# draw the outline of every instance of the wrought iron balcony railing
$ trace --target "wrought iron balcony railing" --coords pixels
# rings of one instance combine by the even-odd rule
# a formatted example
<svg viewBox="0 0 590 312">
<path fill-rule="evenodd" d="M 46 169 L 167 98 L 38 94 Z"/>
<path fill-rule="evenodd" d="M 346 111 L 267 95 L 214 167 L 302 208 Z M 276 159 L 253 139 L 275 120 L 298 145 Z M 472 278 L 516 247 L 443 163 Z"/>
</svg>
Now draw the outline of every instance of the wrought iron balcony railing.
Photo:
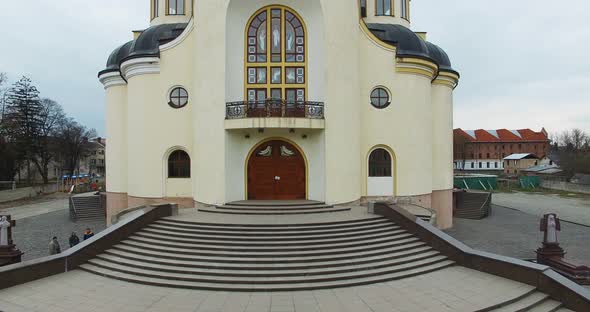
<svg viewBox="0 0 590 312">
<path fill-rule="evenodd" d="M 256 118 L 279 117 L 303 118 L 316 119 L 324 119 L 324 102 L 295 101 L 295 102 L 278 99 L 268 99 L 263 101 L 248 101 L 230 102 L 226 103 L 226 119 Z"/>
</svg>

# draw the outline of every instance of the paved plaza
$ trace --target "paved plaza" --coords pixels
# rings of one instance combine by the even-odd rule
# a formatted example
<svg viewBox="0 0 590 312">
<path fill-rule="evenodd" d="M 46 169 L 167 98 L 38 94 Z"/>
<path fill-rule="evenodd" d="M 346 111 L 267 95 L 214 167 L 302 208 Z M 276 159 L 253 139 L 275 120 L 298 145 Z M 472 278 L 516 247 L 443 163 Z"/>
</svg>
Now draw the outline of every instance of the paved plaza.
<svg viewBox="0 0 590 312">
<path fill-rule="evenodd" d="M 0 310 L 13 312 L 26 311 L 74 311 L 81 310 L 90 312 L 107 311 L 150 311 L 181 312 L 185 311 L 206 312 L 260 312 L 265 311 L 288 312 L 370 312 L 385 311 L 389 312 L 418 311 L 445 312 L 472 311 L 488 307 L 524 294 L 532 290 L 531 286 L 461 267 L 457 266 L 431 273 L 395 281 L 365 286 L 313 291 L 260 293 L 238 292 L 217 292 L 179 289 L 139 285 L 106 278 L 77 270 L 21 285 L 0 291 Z"/>
<path fill-rule="evenodd" d="M 106 222 L 97 220 L 72 222 L 69 217 L 68 202 L 67 198 L 53 198 L 50 200 L 40 200 L 20 206 L 13 206 L 0 209 L 1 214 L 11 214 L 17 222 L 17 226 L 13 230 L 13 239 L 18 248 L 24 253 L 23 257 L 23 261 L 25 261 L 47 256 L 49 251 L 48 247 L 49 241 L 53 236 L 57 236 L 63 251 L 69 247 L 68 239 L 73 231 L 76 232 L 81 241 L 85 229 L 89 227 L 96 233 L 106 228 Z"/>
<path fill-rule="evenodd" d="M 522 259 L 529 259 L 536 258 L 535 250 L 541 245 L 543 234 L 539 229 L 540 217 L 516 210 L 493 205 L 491 216 L 482 220 L 454 219 L 454 228 L 444 231 L 472 248 Z M 590 235 L 590 227 L 570 223 L 562 222 L 558 237 L 562 247 L 567 251 L 567 258 L 590 266 L 590 250 L 588 246 Z"/>
<path fill-rule="evenodd" d="M 551 213 L 557 213 L 561 219 L 585 225 L 590 226 L 590 195 L 580 195 L 572 194 L 571 197 L 563 195 L 553 194 L 545 194 L 514 192 L 516 193 L 497 193 L 493 194 L 493 204 L 519 210 L 528 214 L 540 217 L 544 214 Z"/>
</svg>

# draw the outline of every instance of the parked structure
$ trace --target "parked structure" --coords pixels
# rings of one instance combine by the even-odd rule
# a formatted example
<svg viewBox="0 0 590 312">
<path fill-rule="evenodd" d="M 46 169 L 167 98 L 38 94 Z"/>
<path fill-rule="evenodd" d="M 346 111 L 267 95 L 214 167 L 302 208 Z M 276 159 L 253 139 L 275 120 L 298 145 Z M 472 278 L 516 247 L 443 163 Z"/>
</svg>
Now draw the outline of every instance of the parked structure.
<svg viewBox="0 0 590 312">
<path fill-rule="evenodd" d="M 334 204 L 354 202 L 371 197 L 407 199 L 437 210 L 441 226 L 448 227 L 452 221 L 452 105 L 453 91 L 460 79 L 444 51 L 410 29 L 409 1 L 399 0 L 389 3 L 387 10 L 376 2 L 344 2 L 340 0 L 289 0 L 289 6 L 268 1 L 232 1 L 220 6 L 218 0 L 202 0 L 197 3 L 204 10 L 193 10 L 193 2 L 188 0 L 184 6 L 169 6 L 166 1 L 152 1 L 151 27 L 135 33 L 135 38 L 114 50 L 99 77 L 106 90 L 107 130 L 107 168 L 108 214 L 113 215 L 129 206 L 174 201 L 185 207 L 216 205 L 243 199 L 308 199 Z M 412 136 L 407 135 L 407 128 L 412 128 Z"/>
<path fill-rule="evenodd" d="M 455 170 L 478 171 L 494 171 L 501 172 L 505 169 L 503 159 L 509 155 L 519 153 L 529 153 L 537 155 L 542 160 L 541 164 L 553 165 L 552 161 L 547 157 L 550 150 L 550 142 L 547 132 L 544 128 L 540 131 L 536 132 L 530 129 L 512 130 L 503 129 L 493 130 L 464 130 L 459 128 L 454 130 L 454 159 L 453 166 Z"/>
<path fill-rule="evenodd" d="M 508 156 L 503 159 L 504 163 L 504 173 L 509 174 L 513 174 L 517 175 L 521 173 L 521 171 L 539 165 L 539 157 L 534 154 L 526 153 L 522 153 L 520 154 L 513 154 Z"/>
</svg>

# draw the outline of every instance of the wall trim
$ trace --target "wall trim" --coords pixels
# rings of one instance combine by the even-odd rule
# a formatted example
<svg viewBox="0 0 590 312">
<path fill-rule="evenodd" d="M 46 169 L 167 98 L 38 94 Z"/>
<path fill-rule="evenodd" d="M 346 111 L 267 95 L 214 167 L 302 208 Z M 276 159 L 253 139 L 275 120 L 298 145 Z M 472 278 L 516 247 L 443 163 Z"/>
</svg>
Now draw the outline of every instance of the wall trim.
<svg viewBox="0 0 590 312">
<path fill-rule="evenodd" d="M 122 86 L 127 84 L 128 83 L 124 80 L 119 71 L 114 71 L 116 72 L 108 72 L 103 74 L 99 76 L 99 80 L 103 85 L 105 90 L 111 87 L 116 86 Z"/>
<path fill-rule="evenodd" d="M 159 57 L 142 57 L 140 58 L 133 58 L 125 61 L 120 65 L 122 75 L 128 80 L 135 76 L 149 74 L 160 74 L 160 61 Z"/>
</svg>

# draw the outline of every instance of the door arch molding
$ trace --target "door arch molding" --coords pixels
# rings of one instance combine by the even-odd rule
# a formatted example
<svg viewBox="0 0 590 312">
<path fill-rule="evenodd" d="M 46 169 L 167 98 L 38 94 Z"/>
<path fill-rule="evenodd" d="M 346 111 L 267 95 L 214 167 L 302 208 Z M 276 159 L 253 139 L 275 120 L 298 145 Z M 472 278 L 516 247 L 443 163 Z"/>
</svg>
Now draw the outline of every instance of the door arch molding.
<svg viewBox="0 0 590 312">
<path fill-rule="evenodd" d="M 309 199 L 309 164 L 307 156 L 302 148 L 295 142 L 287 138 L 281 137 L 270 137 L 262 140 L 253 145 L 249 151 L 245 160 L 244 165 L 244 196 L 247 201 L 248 197 L 248 165 L 252 156 L 257 149 L 262 145 L 271 141 L 282 141 L 286 142 L 295 147 L 302 157 L 304 162 L 305 172 L 305 199 Z"/>
</svg>

